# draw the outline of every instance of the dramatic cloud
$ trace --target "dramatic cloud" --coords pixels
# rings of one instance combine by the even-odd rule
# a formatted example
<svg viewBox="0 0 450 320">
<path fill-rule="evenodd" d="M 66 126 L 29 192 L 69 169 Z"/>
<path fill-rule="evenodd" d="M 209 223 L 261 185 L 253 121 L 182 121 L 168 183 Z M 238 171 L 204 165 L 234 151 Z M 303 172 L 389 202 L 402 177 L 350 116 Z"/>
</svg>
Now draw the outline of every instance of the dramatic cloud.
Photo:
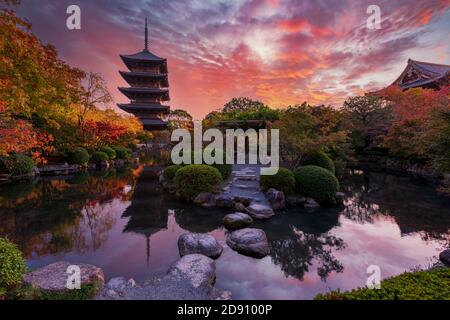
<svg viewBox="0 0 450 320">
<path fill-rule="evenodd" d="M 26 18 L 33 24 L 35 33 L 44 41 L 54 44 L 63 58 L 73 65 L 103 74 L 117 102 L 127 101 L 116 88 L 125 84 L 117 72 L 126 68 L 117 55 L 139 52 L 143 47 L 143 19 L 148 15 L 150 22 L 150 47 L 152 52 L 168 59 L 172 102 L 172 107 L 187 109 L 197 120 L 235 96 L 247 96 L 261 100 L 275 107 L 304 102 L 339 105 L 346 97 L 386 86 L 395 79 L 405 66 L 408 58 L 439 63 L 449 63 L 450 47 L 448 36 L 450 28 L 450 0 L 419 0 L 412 5 L 410 0 L 387 0 L 377 1 L 382 13 L 381 30 L 366 29 L 367 7 L 374 1 L 344 0 L 311 1 L 301 0 L 221 0 L 217 1 L 191 0 L 152 1 L 102 0 L 58 0 L 24 0 L 17 10 L 19 15 Z M 66 7 L 78 3 L 82 12 L 82 31 L 70 31 L 65 27 Z"/>
</svg>

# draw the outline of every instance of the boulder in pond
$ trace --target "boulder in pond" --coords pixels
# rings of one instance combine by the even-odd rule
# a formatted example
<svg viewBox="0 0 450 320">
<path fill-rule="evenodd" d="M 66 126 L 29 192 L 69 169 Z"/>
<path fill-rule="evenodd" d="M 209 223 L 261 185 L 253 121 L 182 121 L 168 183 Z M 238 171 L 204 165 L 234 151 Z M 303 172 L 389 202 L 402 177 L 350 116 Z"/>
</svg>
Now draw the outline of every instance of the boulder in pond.
<svg viewBox="0 0 450 320">
<path fill-rule="evenodd" d="M 320 204 L 318 202 L 311 198 L 307 198 L 305 203 L 304 204 L 304 208 L 312 211 L 317 209 L 320 208 Z"/>
<path fill-rule="evenodd" d="M 180 256 L 183 256 L 191 254 L 201 254 L 211 258 L 216 259 L 222 254 L 223 248 L 213 236 L 208 234 L 192 233 L 187 233 L 180 236 L 178 240 L 178 245 Z"/>
<path fill-rule="evenodd" d="M 229 247 L 238 252 L 244 255 L 259 258 L 263 258 L 269 254 L 269 246 L 268 242 L 267 237 L 264 231 L 260 229 L 250 228 L 246 228 L 231 232 L 227 235 L 226 242 Z"/>
<path fill-rule="evenodd" d="M 442 263 L 448 267 L 450 267 L 450 249 L 446 249 L 439 254 L 439 258 Z"/>
<path fill-rule="evenodd" d="M 207 192 L 203 192 L 199 194 L 198 194 L 193 201 L 195 203 L 193 204 L 199 205 L 205 207 L 212 207 L 216 205 L 215 198 L 214 194 Z"/>
<path fill-rule="evenodd" d="M 271 188 L 267 191 L 266 196 L 266 198 L 270 204 L 273 210 L 275 210 L 284 209 L 286 206 L 284 193 L 273 188 Z"/>
<path fill-rule="evenodd" d="M 217 207 L 228 208 L 234 208 L 234 200 L 232 194 L 228 193 L 224 192 L 226 193 L 222 193 L 216 197 L 215 202 L 216 200 L 216 205 Z"/>
<path fill-rule="evenodd" d="M 184 256 L 171 266 L 168 272 L 168 276 L 174 277 L 178 279 L 187 280 L 195 288 L 213 286 L 215 282 L 216 276 L 216 268 L 214 260 L 204 255 L 200 254 L 189 254 Z"/>
<path fill-rule="evenodd" d="M 269 219 L 270 218 L 275 215 L 275 214 L 272 208 L 268 206 L 260 204 L 255 203 L 246 208 L 246 212 L 253 218 L 259 220 Z"/>
<path fill-rule="evenodd" d="M 46 266 L 35 271 L 25 274 L 23 279 L 25 284 L 26 284 L 41 290 L 59 292 L 67 292 L 71 290 L 67 288 L 68 277 L 74 273 L 70 271 L 69 266 L 76 266 L 80 268 L 81 284 L 82 287 L 86 285 L 94 285 L 97 290 L 103 289 L 104 283 L 104 274 L 101 268 L 92 265 L 79 263 L 72 263 L 61 261 Z"/>
<path fill-rule="evenodd" d="M 335 197 L 336 202 L 338 205 L 342 205 L 344 204 L 345 194 L 342 192 L 338 192 L 336 193 L 334 199 Z"/>
<path fill-rule="evenodd" d="M 239 202 L 235 202 L 235 205 L 234 209 L 239 212 L 244 211 L 245 211 L 246 206 L 243 204 Z"/>
<path fill-rule="evenodd" d="M 235 230 L 245 228 L 252 224 L 253 223 L 253 219 L 248 215 L 244 213 L 240 212 L 234 212 L 236 213 L 229 214 L 224 217 L 223 222 L 226 228 L 230 230 Z"/>
<path fill-rule="evenodd" d="M 291 207 L 303 207 L 307 199 L 306 198 L 306 197 L 299 195 L 287 195 L 286 198 L 285 203 L 286 201 L 286 206 Z"/>
</svg>

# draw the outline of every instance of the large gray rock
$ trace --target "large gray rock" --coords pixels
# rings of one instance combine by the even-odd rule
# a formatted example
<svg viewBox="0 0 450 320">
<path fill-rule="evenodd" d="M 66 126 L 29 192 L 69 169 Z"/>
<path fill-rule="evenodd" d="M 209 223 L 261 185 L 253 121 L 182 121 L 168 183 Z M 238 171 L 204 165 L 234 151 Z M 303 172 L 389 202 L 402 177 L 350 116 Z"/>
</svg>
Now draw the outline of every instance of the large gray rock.
<svg viewBox="0 0 450 320">
<path fill-rule="evenodd" d="M 229 193 L 223 193 L 219 195 L 215 198 L 216 204 L 217 207 L 228 208 L 234 208 L 234 202 L 233 195 Z"/>
<path fill-rule="evenodd" d="M 70 290 L 67 287 L 69 276 L 73 273 L 68 273 L 69 266 L 74 265 L 79 267 L 81 272 L 81 286 L 90 285 L 95 285 L 97 289 L 102 289 L 104 285 L 104 274 L 101 268 L 92 265 L 77 263 L 72 263 L 61 261 L 46 266 L 33 272 L 25 274 L 23 279 L 25 284 L 32 286 L 36 288 L 48 291 L 66 292 Z"/>
<path fill-rule="evenodd" d="M 171 266 L 168 271 L 168 275 L 177 279 L 182 278 L 188 280 L 191 285 L 195 288 L 203 287 L 208 286 L 213 286 L 215 282 L 216 276 L 216 268 L 214 260 L 203 255 L 199 254 L 190 254 L 184 256 Z"/>
<path fill-rule="evenodd" d="M 183 256 L 191 254 L 201 254 L 211 258 L 216 259 L 222 254 L 223 248 L 213 236 L 208 234 L 187 233 L 180 236 L 178 240 L 178 245 L 180 256 Z"/>
<path fill-rule="evenodd" d="M 253 218 L 259 220 L 269 219 L 270 218 L 275 215 L 275 214 L 272 208 L 268 206 L 260 204 L 251 204 L 250 206 L 246 208 L 246 212 Z"/>
<path fill-rule="evenodd" d="M 439 254 L 439 258 L 442 263 L 447 266 L 450 267 L 450 249 L 446 249 Z"/>
<path fill-rule="evenodd" d="M 320 204 L 318 202 L 311 198 L 307 198 L 305 203 L 304 204 L 304 208 L 312 211 L 320 208 Z"/>
<path fill-rule="evenodd" d="M 125 282 L 125 278 L 118 278 L 112 282 L 111 287 L 109 283 L 101 293 L 97 295 L 97 299 L 104 300 L 227 300 L 231 299 L 231 292 L 220 290 L 213 287 L 216 278 L 215 269 L 215 261 L 203 255 L 197 254 L 193 254 L 184 256 L 172 265 L 165 276 L 161 278 L 154 278 L 138 284 L 131 280 Z"/>
<path fill-rule="evenodd" d="M 286 201 L 286 206 L 291 207 L 299 207 L 304 205 L 307 199 L 306 198 L 306 197 L 299 195 L 287 195 L 286 198 L 285 203 Z"/>
<path fill-rule="evenodd" d="M 200 205 L 204 207 L 212 207 L 216 205 L 215 199 L 215 195 L 211 193 L 205 192 L 201 192 L 203 193 L 198 194 L 193 201 L 195 205 Z"/>
<path fill-rule="evenodd" d="M 248 215 L 244 213 L 240 212 L 234 212 L 236 213 L 229 214 L 224 217 L 223 222 L 226 228 L 230 230 L 235 230 L 247 227 L 253 223 L 253 219 Z"/>
<path fill-rule="evenodd" d="M 335 197 L 336 202 L 338 205 L 342 205 L 344 204 L 345 194 L 342 192 L 338 192 L 336 193 L 334 199 Z"/>
<path fill-rule="evenodd" d="M 270 204 L 273 210 L 275 210 L 284 209 L 286 206 L 284 193 L 273 188 L 271 188 L 267 191 L 266 196 L 266 198 Z"/>
<path fill-rule="evenodd" d="M 242 254 L 258 258 L 262 258 L 269 254 L 269 246 L 268 242 L 267 237 L 264 231 L 260 229 L 248 228 L 232 231 L 231 233 L 227 234 L 226 242 L 229 247 L 238 252 Z"/>
</svg>

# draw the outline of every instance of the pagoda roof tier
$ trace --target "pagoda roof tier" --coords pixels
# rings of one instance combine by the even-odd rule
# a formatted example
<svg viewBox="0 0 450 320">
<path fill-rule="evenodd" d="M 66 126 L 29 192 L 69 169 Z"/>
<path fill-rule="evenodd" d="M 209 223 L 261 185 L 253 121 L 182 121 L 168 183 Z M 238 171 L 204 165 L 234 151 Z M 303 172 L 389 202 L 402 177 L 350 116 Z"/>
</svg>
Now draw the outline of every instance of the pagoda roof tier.
<svg viewBox="0 0 450 320">
<path fill-rule="evenodd" d="M 158 57 L 152 53 L 147 49 L 145 49 L 138 53 L 130 55 L 119 55 L 127 67 L 131 70 L 139 66 L 160 66 L 161 72 L 167 73 L 167 59 Z"/>
<path fill-rule="evenodd" d="M 442 80 L 445 81 L 450 75 L 450 65 L 439 64 L 417 61 L 410 59 L 409 58 L 407 66 L 400 76 L 396 79 L 392 85 L 396 85 L 401 87 L 403 89 L 407 89 L 417 87 L 426 87 L 437 83 Z"/>
<path fill-rule="evenodd" d="M 168 77 L 167 73 L 144 72 L 131 72 L 119 71 L 119 72 L 126 82 L 127 81 L 128 83 L 132 82 L 137 79 L 149 79 L 162 80 L 161 85 L 164 87 L 169 87 L 168 78 Z"/>
<path fill-rule="evenodd" d="M 140 119 L 141 123 L 142 123 L 145 130 L 163 130 L 167 128 L 168 123 L 162 120 L 158 119 Z"/>
<path fill-rule="evenodd" d="M 136 87 L 131 87 L 127 88 L 119 87 L 118 89 L 131 100 L 134 100 L 138 98 L 144 98 L 148 97 L 150 98 L 157 97 L 161 98 L 162 101 L 166 101 L 170 100 L 169 94 L 169 90 L 164 88 L 158 88 Z"/>
<path fill-rule="evenodd" d="M 123 110 L 130 113 L 138 112 L 136 113 L 153 112 L 161 112 L 168 113 L 170 109 L 170 107 L 166 105 L 163 105 L 155 103 L 154 104 L 150 103 L 132 103 L 128 104 L 118 104 L 118 107 Z"/>
</svg>

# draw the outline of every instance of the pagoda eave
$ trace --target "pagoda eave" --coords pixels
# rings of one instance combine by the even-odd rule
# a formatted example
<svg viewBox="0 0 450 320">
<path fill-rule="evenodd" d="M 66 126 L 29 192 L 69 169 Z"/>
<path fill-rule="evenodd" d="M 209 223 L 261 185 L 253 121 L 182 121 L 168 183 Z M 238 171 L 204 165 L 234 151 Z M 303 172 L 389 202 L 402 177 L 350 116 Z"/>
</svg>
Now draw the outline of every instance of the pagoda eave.
<svg viewBox="0 0 450 320">
<path fill-rule="evenodd" d="M 163 130 L 167 129 L 168 125 L 169 124 L 165 121 L 157 119 L 140 119 L 141 122 L 145 130 L 150 130 L 148 131 L 157 130 Z"/>
<path fill-rule="evenodd" d="M 133 87 L 127 88 L 119 87 L 118 89 L 126 96 L 131 100 L 144 99 L 154 99 L 158 98 L 162 101 L 169 101 L 170 99 L 169 93 L 168 89 L 154 88 L 145 88 Z"/>
<path fill-rule="evenodd" d="M 125 81 L 131 85 L 133 82 L 138 81 L 142 79 L 151 80 L 160 80 L 161 82 L 161 86 L 165 88 L 169 87 L 168 78 L 168 77 L 167 73 L 163 73 L 159 74 L 158 73 L 138 72 L 131 72 L 119 71 L 119 72 Z"/>
<path fill-rule="evenodd" d="M 118 107 L 123 110 L 130 113 L 136 112 L 138 113 L 153 112 L 157 112 L 168 113 L 170 109 L 170 106 L 163 105 L 159 104 L 143 103 L 131 103 L 129 104 L 118 104 Z"/>
</svg>

